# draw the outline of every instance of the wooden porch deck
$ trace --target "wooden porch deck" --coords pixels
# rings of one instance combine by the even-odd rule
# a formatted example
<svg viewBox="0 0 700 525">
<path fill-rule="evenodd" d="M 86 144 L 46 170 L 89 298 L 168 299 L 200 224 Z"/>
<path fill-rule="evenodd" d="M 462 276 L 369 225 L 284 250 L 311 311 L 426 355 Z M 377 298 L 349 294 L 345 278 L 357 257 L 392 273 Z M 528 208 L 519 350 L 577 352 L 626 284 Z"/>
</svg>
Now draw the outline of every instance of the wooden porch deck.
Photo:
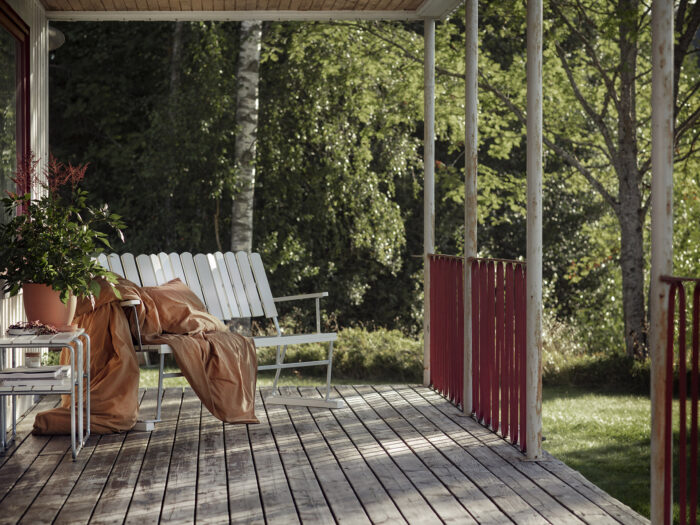
<svg viewBox="0 0 700 525">
<path fill-rule="evenodd" d="M 57 398 L 46 398 L 20 422 L 17 444 L 0 459 L 0 523 L 153 523 L 157 522 L 206 523 L 443 523 L 616 523 L 633 524 L 649 522 L 558 461 L 526 462 L 511 445 L 463 415 L 438 395 L 425 387 L 337 387 L 349 407 L 334 411 L 264 404 L 269 388 L 259 391 L 257 412 L 261 425 L 224 425 L 209 414 L 190 389 L 165 390 L 163 421 L 153 433 L 135 432 L 91 437 L 75 463 L 71 459 L 69 438 L 29 436 L 34 413 L 56 404 Z M 282 388 L 284 395 L 321 396 L 313 388 Z M 151 410 L 155 400 L 155 389 L 143 393 L 142 410 Z"/>
</svg>

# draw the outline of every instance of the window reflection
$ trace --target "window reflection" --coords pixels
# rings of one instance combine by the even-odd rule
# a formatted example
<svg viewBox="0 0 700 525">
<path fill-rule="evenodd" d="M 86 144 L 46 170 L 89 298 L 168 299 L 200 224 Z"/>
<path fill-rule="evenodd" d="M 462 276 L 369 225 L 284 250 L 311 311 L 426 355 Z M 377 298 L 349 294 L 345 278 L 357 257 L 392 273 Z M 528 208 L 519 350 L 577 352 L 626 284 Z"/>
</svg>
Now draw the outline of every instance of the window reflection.
<svg viewBox="0 0 700 525">
<path fill-rule="evenodd" d="M 16 39 L 8 32 L 0 27 L 0 192 L 4 196 L 6 191 L 15 189 L 10 177 L 14 174 L 17 164 L 17 84 L 17 52 L 18 44 Z M 4 214 L 0 214 L 0 222 L 6 221 Z"/>
</svg>

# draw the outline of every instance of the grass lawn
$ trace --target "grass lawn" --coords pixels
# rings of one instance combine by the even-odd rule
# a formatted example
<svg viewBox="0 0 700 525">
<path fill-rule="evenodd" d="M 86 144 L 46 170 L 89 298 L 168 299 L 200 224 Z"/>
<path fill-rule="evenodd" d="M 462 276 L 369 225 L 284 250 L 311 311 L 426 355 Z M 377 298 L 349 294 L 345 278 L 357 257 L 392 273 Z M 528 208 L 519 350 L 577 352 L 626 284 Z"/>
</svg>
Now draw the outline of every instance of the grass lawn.
<svg viewBox="0 0 700 525">
<path fill-rule="evenodd" d="M 592 482 L 642 515 L 649 517 L 650 482 L 649 478 L 650 446 L 650 402 L 647 396 L 600 392 L 591 392 L 581 388 L 565 387 L 545 387 L 543 394 L 543 434 L 546 438 L 543 447 L 554 456 L 581 473 Z"/>
</svg>

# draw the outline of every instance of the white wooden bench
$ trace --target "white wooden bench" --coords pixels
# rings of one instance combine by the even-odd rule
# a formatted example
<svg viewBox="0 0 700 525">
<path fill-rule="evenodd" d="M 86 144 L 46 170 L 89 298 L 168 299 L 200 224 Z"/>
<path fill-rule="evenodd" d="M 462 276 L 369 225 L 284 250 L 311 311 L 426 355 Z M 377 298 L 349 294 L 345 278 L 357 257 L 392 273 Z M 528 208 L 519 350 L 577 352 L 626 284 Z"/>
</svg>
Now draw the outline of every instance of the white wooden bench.
<svg viewBox="0 0 700 525">
<path fill-rule="evenodd" d="M 272 389 L 276 389 L 281 369 L 315 366 L 327 366 L 325 399 L 311 399 L 274 395 L 265 400 L 269 403 L 310 406 L 341 409 L 344 405 L 342 399 L 330 398 L 333 349 L 333 344 L 337 339 L 337 332 L 322 333 L 320 323 L 320 298 L 328 296 L 327 292 L 278 297 L 273 297 L 259 253 L 233 252 L 193 255 L 186 252 L 181 254 L 174 253 L 144 254 L 135 257 L 130 253 L 101 255 L 98 259 L 102 266 L 140 286 L 157 286 L 179 277 L 205 305 L 209 313 L 224 321 L 241 318 L 268 317 L 273 323 L 277 334 L 253 338 L 257 348 L 273 346 L 277 347 L 275 364 L 257 366 L 259 371 L 276 370 Z M 314 298 L 316 309 L 316 333 L 283 334 L 278 321 L 278 313 L 274 303 Z M 325 360 L 284 363 L 287 346 L 308 343 L 328 343 L 328 354 Z M 164 356 L 173 352 L 168 345 L 143 345 L 139 339 L 137 346 L 138 352 L 158 352 L 159 359 L 158 395 L 156 421 L 161 419 L 161 403 L 164 378 L 182 376 L 182 372 L 164 373 Z M 135 308 L 138 302 L 125 301 L 121 305 Z"/>
</svg>

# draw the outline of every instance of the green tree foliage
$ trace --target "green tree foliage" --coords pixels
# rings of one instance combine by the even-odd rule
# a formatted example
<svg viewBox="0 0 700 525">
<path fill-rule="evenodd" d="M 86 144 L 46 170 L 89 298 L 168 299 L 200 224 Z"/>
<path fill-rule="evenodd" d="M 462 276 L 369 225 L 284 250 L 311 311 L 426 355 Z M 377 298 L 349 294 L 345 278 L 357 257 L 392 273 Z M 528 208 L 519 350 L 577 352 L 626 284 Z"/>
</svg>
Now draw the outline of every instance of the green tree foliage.
<svg viewBox="0 0 700 525">
<path fill-rule="evenodd" d="M 601 2 L 576 1 L 552 2 L 545 14 L 544 55 L 545 229 L 545 278 L 549 280 L 549 303 L 556 296 L 561 315 L 574 314 L 588 330 L 605 326 L 619 335 L 601 339 L 615 347 L 623 334 L 628 355 L 645 353 L 645 269 L 648 265 L 648 220 L 650 169 L 650 13 L 642 3 L 632 0 Z M 526 95 L 525 6 L 521 1 L 480 3 L 480 191 L 480 227 L 499 229 L 512 218 L 523 218 L 517 204 L 524 201 L 508 184 L 513 181 L 525 187 L 522 175 Z M 697 49 L 691 43 L 700 23 L 700 4 L 679 0 L 676 12 L 676 153 L 678 180 L 689 180 L 685 171 L 692 158 L 697 162 L 698 119 L 700 115 Z M 501 236 L 479 235 L 482 250 L 498 253 L 525 229 L 507 228 Z M 460 62 L 461 49 L 443 44 L 443 77 L 461 78 L 462 69 L 450 69 Z M 462 30 L 459 15 L 443 29 L 443 42 L 446 34 L 458 35 Z M 510 166 L 520 166 L 520 176 L 508 176 Z M 621 302 L 625 329 L 621 329 L 618 315 Z M 682 201 L 686 213 L 690 212 L 692 199 Z M 498 241 L 498 247 L 490 247 L 489 237 Z M 451 139 L 456 144 L 460 134 Z"/>
<path fill-rule="evenodd" d="M 419 269 L 420 260 L 412 260 L 406 236 L 408 227 L 415 228 L 415 208 L 421 185 L 421 169 L 415 123 L 421 119 L 422 81 L 418 66 L 398 58 L 396 52 L 386 53 L 386 46 L 356 27 L 343 24 L 276 24 L 269 27 L 264 40 L 260 90 L 261 102 L 259 141 L 259 180 L 256 189 L 255 243 L 272 270 L 275 289 L 285 292 L 314 288 L 333 291 L 330 307 L 341 323 L 352 321 L 388 326 L 417 326 L 419 289 L 412 277 Z"/>
<path fill-rule="evenodd" d="M 217 213 L 219 199 L 230 189 L 234 174 L 232 153 L 235 125 L 233 112 L 235 96 L 235 24 L 186 23 L 182 31 L 182 55 L 175 61 L 172 52 L 176 25 L 167 23 L 91 23 L 61 25 L 68 42 L 53 55 L 51 65 L 51 146 L 54 153 L 72 161 L 89 161 L 91 165 L 86 185 L 93 199 L 109 203 L 125 217 L 130 232 L 124 249 L 132 252 L 216 250 L 217 246 L 214 230 L 215 221 L 225 219 Z M 180 80 L 173 87 L 172 68 L 177 70 Z"/>
<path fill-rule="evenodd" d="M 337 22 L 333 23 L 268 23 L 264 24 L 253 248 L 263 253 L 274 289 L 281 294 L 324 289 L 332 293 L 326 309 L 339 325 L 377 325 L 415 333 L 420 329 L 422 254 L 422 23 Z M 106 201 L 129 222 L 126 250 L 134 252 L 217 250 L 217 232 L 230 230 L 230 210 L 217 204 L 231 199 L 237 179 L 233 162 L 238 24 L 190 23 L 176 24 L 61 24 L 68 40 L 51 62 L 51 142 L 54 153 L 67 161 L 91 161 L 90 189 L 98 203 Z M 624 346 L 620 193 L 620 165 L 615 161 L 622 110 L 613 95 L 621 86 L 620 27 L 634 28 L 624 36 L 636 48 L 635 128 L 642 239 L 646 243 L 649 170 L 649 15 L 640 4 L 572 1 L 552 3 L 545 19 L 545 199 L 544 248 L 545 306 L 564 320 L 572 320 L 596 351 Z M 521 259 L 525 254 L 525 3 L 512 0 L 480 3 L 479 255 Z M 437 26 L 436 176 L 437 184 L 436 242 L 439 253 L 461 253 L 463 244 L 464 84 L 464 26 L 462 10 Z M 696 140 L 698 61 L 685 60 L 678 76 L 678 138 L 676 251 L 679 272 L 697 274 L 700 202 Z M 692 29 L 691 4 L 686 5 L 678 33 Z M 585 46 L 593 41 L 594 56 Z"/>
</svg>

